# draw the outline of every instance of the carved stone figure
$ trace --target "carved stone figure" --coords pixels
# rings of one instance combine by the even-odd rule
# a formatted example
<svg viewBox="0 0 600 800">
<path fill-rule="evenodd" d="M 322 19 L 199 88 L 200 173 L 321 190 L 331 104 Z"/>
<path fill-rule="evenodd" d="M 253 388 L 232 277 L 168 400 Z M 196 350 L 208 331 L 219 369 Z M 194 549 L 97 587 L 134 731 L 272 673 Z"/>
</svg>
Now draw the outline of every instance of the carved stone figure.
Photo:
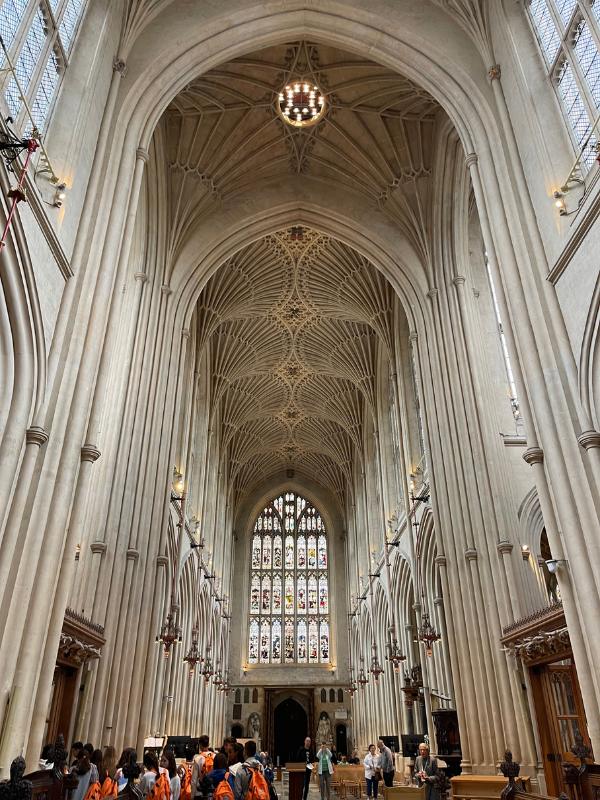
<svg viewBox="0 0 600 800">
<path fill-rule="evenodd" d="M 323 711 L 320 715 L 317 731 L 316 740 L 317 748 L 323 741 L 329 746 L 331 746 L 333 742 L 333 738 L 331 722 L 327 712 Z"/>
<path fill-rule="evenodd" d="M 252 738 L 257 742 L 259 741 L 260 731 L 260 717 L 258 713 L 254 712 L 248 718 L 247 734 L 248 738 Z"/>
</svg>

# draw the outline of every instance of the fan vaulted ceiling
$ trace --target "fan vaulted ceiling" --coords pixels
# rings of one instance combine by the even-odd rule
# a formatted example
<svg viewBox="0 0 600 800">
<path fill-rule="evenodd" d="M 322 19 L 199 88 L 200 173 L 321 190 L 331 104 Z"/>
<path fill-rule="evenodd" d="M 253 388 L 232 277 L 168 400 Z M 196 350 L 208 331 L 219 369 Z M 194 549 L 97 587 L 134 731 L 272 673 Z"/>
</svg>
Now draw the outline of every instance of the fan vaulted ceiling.
<svg viewBox="0 0 600 800">
<path fill-rule="evenodd" d="M 275 46 L 228 62 L 195 79 L 173 100 L 165 116 L 164 126 L 169 172 L 171 255 L 175 255 L 196 221 L 213 206 L 264 181 L 305 175 L 363 195 L 372 205 L 393 217 L 418 253 L 427 258 L 427 233 L 430 210 L 430 189 L 437 122 L 444 113 L 427 92 L 404 77 L 380 65 L 329 46 L 303 41 Z M 326 95 L 325 117 L 313 127 L 298 129 L 285 124 L 277 112 L 277 97 L 287 81 L 302 75 L 319 86 Z"/>
<path fill-rule="evenodd" d="M 361 446 L 364 417 L 374 412 L 376 364 L 380 348 L 387 354 L 392 345 L 394 293 L 384 276 L 357 252 L 334 239 L 308 228 L 288 228 L 253 242 L 227 261 L 209 281 L 198 300 L 197 331 L 201 357 L 210 363 L 213 416 L 220 426 L 222 447 L 227 454 L 229 473 L 238 494 L 278 471 L 292 469 L 315 478 L 339 495 L 347 491 Z"/>
</svg>

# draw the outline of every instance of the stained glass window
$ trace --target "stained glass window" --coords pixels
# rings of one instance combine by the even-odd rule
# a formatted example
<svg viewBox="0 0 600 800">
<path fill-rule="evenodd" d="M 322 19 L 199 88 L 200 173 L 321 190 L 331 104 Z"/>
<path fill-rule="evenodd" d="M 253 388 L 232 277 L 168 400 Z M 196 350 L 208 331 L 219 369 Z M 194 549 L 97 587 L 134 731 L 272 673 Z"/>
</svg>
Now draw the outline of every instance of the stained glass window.
<svg viewBox="0 0 600 800">
<path fill-rule="evenodd" d="M 50 0 L 51 15 L 45 3 L 38 0 L 4 0 L 0 9 L 0 33 L 14 65 L 16 78 L 9 73 L 3 87 L 4 100 L 17 128 L 29 134 L 34 126 L 43 134 L 62 74 L 68 65 L 70 54 L 85 7 L 85 0 Z M 21 93 L 25 99 L 30 110 L 30 115 L 26 110 Z M 5 61 L 3 52 L 0 56 L 0 66 Z"/>
<path fill-rule="evenodd" d="M 327 534 L 324 522 L 318 510 L 308 500 L 293 492 L 287 492 L 277 497 L 262 510 L 255 522 L 251 540 L 250 565 L 250 617 L 248 655 L 249 663 L 258 664 L 304 663 L 309 664 L 329 664 L 330 658 L 329 600 Z"/>
<path fill-rule="evenodd" d="M 591 168 L 597 157 L 596 145 L 598 136 L 591 129 L 600 109 L 600 55 L 598 47 L 600 40 L 600 29 L 598 25 L 598 0 L 591 4 L 582 0 L 529 0 L 528 5 L 529 16 L 545 61 L 548 74 L 553 82 L 562 106 L 576 152 L 581 154 L 582 168 Z"/>
</svg>

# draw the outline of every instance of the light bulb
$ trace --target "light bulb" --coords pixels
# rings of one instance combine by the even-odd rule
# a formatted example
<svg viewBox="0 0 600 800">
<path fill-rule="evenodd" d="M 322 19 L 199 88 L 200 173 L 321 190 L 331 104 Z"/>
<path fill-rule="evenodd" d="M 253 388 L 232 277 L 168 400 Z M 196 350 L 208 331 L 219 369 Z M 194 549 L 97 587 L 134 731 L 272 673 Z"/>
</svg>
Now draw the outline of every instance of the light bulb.
<svg viewBox="0 0 600 800">
<path fill-rule="evenodd" d="M 301 122 L 302 121 L 302 117 L 301 114 L 297 114 L 296 118 L 298 122 Z"/>
<path fill-rule="evenodd" d="M 303 114 L 308 114 L 308 108 L 303 108 L 302 111 Z"/>
<path fill-rule="evenodd" d="M 324 98 L 321 96 L 319 96 L 318 99 L 318 103 L 321 105 L 323 105 L 324 101 Z"/>
<path fill-rule="evenodd" d="M 294 107 L 293 111 L 296 115 L 297 114 L 299 113 L 299 109 L 296 107 Z"/>
<path fill-rule="evenodd" d="M 303 89 L 304 92 L 308 92 L 309 90 L 309 86 L 308 84 L 304 84 Z"/>
<path fill-rule="evenodd" d="M 279 96 L 279 101 L 282 102 L 283 102 L 285 98 L 284 99 L 284 95 L 280 93 Z"/>
<path fill-rule="evenodd" d="M 300 84 L 295 84 L 294 87 L 294 92 L 298 93 L 299 91 L 300 93 Z"/>
</svg>

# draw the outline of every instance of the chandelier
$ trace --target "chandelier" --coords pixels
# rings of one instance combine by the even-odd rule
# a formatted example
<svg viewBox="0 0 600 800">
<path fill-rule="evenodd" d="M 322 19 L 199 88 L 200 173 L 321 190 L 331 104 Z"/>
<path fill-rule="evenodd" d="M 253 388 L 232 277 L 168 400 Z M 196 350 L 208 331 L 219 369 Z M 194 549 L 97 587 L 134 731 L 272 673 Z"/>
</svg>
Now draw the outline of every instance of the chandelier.
<svg viewBox="0 0 600 800">
<path fill-rule="evenodd" d="M 306 127 L 316 124 L 323 116 L 326 108 L 325 99 L 319 87 L 303 78 L 296 78 L 288 82 L 278 95 L 278 112 L 285 122 L 294 127 Z"/>
<path fill-rule="evenodd" d="M 362 689 L 368 683 L 368 679 L 365 673 L 364 666 L 364 661 L 361 656 L 361 664 L 357 679 L 360 688 Z"/>
<path fill-rule="evenodd" d="M 423 613 L 421 625 L 418 630 L 418 640 L 422 642 L 425 646 L 426 654 L 429 658 L 433 653 L 432 645 L 442 637 L 439 634 L 432 625 L 428 613 Z"/>
<path fill-rule="evenodd" d="M 377 645 L 375 641 L 372 646 L 373 655 L 371 661 L 371 665 L 369 670 L 373 675 L 376 682 L 378 682 L 380 676 L 383 672 L 383 668 L 378 661 Z"/>
<path fill-rule="evenodd" d="M 172 612 L 167 615 L 166 620 L 161 629 L 161 633 L 157 640 L 163 643 L 163 653 L 165 658 L 168 658 L 170 653 L 171 648 L 176 642 L 181 640 L 181 630 L 175 623 L 174 616 Z"/>
<path fill-rule="evenodd" d="M 222 691 L 226 696 L 229 695 L 231 688 L 228 677 L 229 673 L 228 669 L 225 672 L 224 679 L 220 687 L 220 691 Z"/>
<path fill-rule="evenodd" d="M 386 660 L 391 663 L 396 674 L 400 672 L 401 663 L 406 660 L 406 655 L 400 650 L 397 639 L 393 637 L 392 643 L 387 643 L 387 651 Z"/>
<path fill-rule="evenodd" d="M 192 640 L 190 648 L 183 661 L 187 663 L 189 667 L 189 672 L 190 676 L 193 676 L 197 665 L 202 659 L 199 652 L 198 645 L 198 631 L 195 627 L 192 632 Z"/>
<path fill-rule="evenodd" d="M 350 677 L 350 681 L 347 690 L 351 697 L 353 697 L 357 690 L 357 687 L 354 678 L 354 673 L 353 668 L 351 665 L 349 669 Z"/>
<path fill-rule="evenodd" d="M 212 665 L 210 657 L 211 646 L 210 643 L 207 647 L 207 653 L 201 672 L 206 684 L 208 684 L 213 673 Z"/>
</svg>

